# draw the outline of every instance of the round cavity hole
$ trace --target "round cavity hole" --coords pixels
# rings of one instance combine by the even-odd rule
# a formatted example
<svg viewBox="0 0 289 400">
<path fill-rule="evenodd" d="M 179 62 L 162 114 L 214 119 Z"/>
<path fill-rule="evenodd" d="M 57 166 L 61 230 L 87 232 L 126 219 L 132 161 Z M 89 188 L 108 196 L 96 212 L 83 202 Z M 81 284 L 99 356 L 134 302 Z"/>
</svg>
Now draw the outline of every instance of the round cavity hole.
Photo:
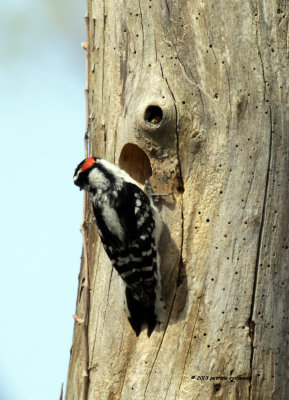
<svg viewBox="0 0 289 400">
<path fill-rule="evenodd" d="M 144 120 L 148 123 L 154 125 L 159 125 L 161 122 L 163 118 L 163 112 L 161 108 L 159 106 L 155 105 L 149 105 L 146 109 L 144 115 Z"/>
<path fill-rule="evenodd" d="M 145 180 L 149 179 L 152 174 L 152 170 L 151 166 L 150 161 L 146 154 L 140 147 L 136 145 L 131 143 L 127 143 L 123 148 L 121 152 L 119 160 L 119 164 L 120 168 L 124 169 L 131 177 L 140 183 L 144 185 Z"/>
</svg>

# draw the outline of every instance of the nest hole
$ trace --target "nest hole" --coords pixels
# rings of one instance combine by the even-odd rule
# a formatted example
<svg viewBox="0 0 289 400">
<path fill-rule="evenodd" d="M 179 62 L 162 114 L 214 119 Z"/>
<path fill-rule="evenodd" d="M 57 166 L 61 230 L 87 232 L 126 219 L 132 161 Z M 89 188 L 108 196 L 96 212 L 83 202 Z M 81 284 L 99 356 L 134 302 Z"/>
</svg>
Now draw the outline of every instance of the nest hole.
<svg viewBox="0 0 289 400">
<path fill-rule="evenodd" d="M 152 176 L 152 170 L 149 158 L 146 154 L 140 147 L 136 145 L 131 143 L 127 143 L 123 148 L 120 155 L 119 160 L 119 166 L 124 170 L 134 179 L 138 182 L 142 184 L 148 179 Z"/>
<path fill-rule="evenodd" d="M 162 108 L 156 105 L 149 105 L 146 109 L 144 114 L 144 118 L 145 122 L 154 125 L 159 125 L 163 119 L 163 113 Z"/>
</svg>

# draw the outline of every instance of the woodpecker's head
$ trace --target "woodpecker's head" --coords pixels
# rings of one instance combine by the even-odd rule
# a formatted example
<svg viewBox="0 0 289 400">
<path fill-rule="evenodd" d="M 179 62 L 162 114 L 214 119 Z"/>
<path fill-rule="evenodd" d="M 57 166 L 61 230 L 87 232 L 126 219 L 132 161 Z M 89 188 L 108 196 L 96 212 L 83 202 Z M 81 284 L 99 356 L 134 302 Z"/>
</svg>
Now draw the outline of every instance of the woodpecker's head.
<svg viewBox="0 0 289 400">
<path fill-rule="evenodd" d="M 80 187 L 80 190 L 85 189 L 83 190 L 90 191 L 91 182 L 90 175 L 91 171 L 96 168 L 96 158 L 92 157 L 91 157 L 84 160 L 80 163 L 79 164 L 75 170 L 74 177 L 74 184 Z"/>
</svg>

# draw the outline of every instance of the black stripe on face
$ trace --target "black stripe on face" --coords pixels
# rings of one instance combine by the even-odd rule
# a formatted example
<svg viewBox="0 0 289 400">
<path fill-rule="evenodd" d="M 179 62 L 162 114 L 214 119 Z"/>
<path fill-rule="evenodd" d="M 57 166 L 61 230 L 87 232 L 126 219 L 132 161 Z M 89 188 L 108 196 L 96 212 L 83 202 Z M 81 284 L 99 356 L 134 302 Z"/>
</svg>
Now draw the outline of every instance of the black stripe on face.
<svg viewBox="0 0 289 400">
<path fill-rule="evenodd" d="M 85 161 L 84 159 L 83 161 L 79 163 L 75 170 L 74 177 L 76 176 L 78 172 L 81 168 Z"/>
<path fill-rule="evenodd" d="M 111 184 L 114 184 L 115 182 L 115 178 L 114 174 L 109 172 L 101 163 L 96 162 L 93 166 L 93 168 L 97 168 L 105 177 Z"/>
<path fill-rule="evenodd" d="M 81 188 L 82 188 L 86 185 L 88 185 L 88 171 L 81 171 L 81 169 L 80 168 L 79 173 L 77 179 L 75 179 L 75 178 L 77 175 L 78 171 L 76 169 L 75 175 L 74 173 L 74 184 Z"/>
<path fill-rule="evenodd" d="M 91 168 L 89 168 L 84 171 L 82 171 L 82 167 L 83 165 L 86 161 L 86 159 L 85 159 L 79 163 L 75 170 L 74 175 L 74 184 L 80 187 L 81 188 L 83 188 L 84 185 L 88 185 L 88 175 Z M 98 159 L 94 157 L 95 161 L 96 160 Z M 75 179 L 77 175 L 78 175 L 77 179 Z"/>
</svg>

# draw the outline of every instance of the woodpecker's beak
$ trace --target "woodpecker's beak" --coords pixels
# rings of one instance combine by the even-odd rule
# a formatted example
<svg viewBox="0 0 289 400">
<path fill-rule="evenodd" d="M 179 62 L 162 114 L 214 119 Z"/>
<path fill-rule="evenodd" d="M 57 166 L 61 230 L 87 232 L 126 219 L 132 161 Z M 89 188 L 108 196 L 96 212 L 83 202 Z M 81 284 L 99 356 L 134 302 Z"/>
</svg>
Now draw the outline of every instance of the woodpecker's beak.
<svg viewBox="0 0 289 400">
<path fill-rule="evenodd" d="M 78 186 L 80 191 L 84 189 L 85 187 L 85 177 L 82 170 L 77 168 L 74 174 L 73 180 L 75 185 Z"/>
<path fill-rule="evenodd" d="M 78 180 L 79 176 L 79 174 L 78 174 L 74 176 L 73 181 L 74 179 L 74 184 L 80 187 Z"/>
<path fill-rule="evenodd" d="M 78 175 L 74 177 L 74 184 L 79 187 L 80 192 L 82 189 L 83 191 L 83 186 L 82 188 L 81 184 L 78 179 Z"/>
</svg>

